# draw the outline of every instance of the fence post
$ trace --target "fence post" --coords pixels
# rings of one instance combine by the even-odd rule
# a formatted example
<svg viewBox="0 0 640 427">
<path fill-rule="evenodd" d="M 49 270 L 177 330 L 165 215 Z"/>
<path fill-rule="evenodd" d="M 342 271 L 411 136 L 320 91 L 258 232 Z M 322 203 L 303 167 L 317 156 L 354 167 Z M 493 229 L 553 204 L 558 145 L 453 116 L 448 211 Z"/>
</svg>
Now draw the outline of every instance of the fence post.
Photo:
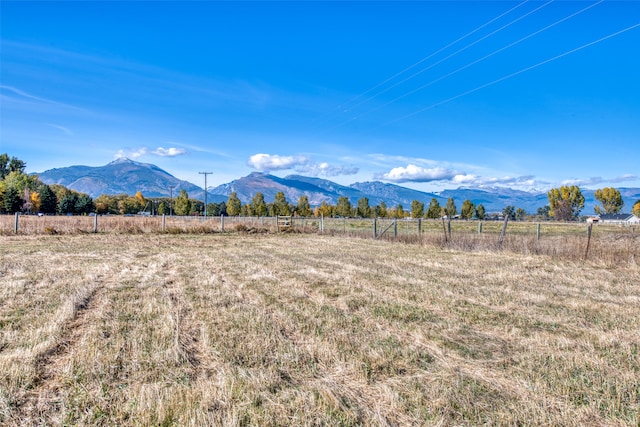
<svg viewBox="0 0 640 427">
<path fill-rule="evenodd" d="M 482 234 L 482 221 L 479 221 L 478 226 L 478 234 Z"/>
<path fill-rule="evenodd" d="M 591 236 L 592 230 L 592 224 L 591 221 L 588 225 L 587 230 L 587 243 L 584 256 L 584 260 L 586 260 L 588 254 Z"/>
<path fill-rule="evenodd" d="M 162 232 L 165 232 L 166 230 L 166 221 L 165 214 L 163 214 L 162 217 Z"/>
<path fill-rule="evenodd" d="M 397 218 L 395 218 L 394 221 L 394 238 L 397 238 Z"/>
<path fill-rule="evenodd" d="M 276 226 L 276 231 L 279 232 L 279 219 L 278 215 L 275 216 Z"/>
<path fill-rule="evenodd" d="M 94 217 L 94 222 L 93 233 L 97 233 L 98 231 L 98 217 L 97 212 Z"/>
<path fill-rule="evenodd" d="M 325 215 L 321 214 L 320 221 L 320 231 L 322 235 L 324 232 L 324 216 Z"/>
<path fill-rule="evenodd" d="M 224 232 L 224 216 L 225 215 L 221 214 L 220 219 L 220 228 L 221 232 Z"/>
<path fill-rule="evenodd" d="M 449 239 L 451 238 L 451 218 L 448 218 L 447 224 L 447 228 Z"/>
<path fill-rule="evenodd" d="M 343 233 L 346 234 L 346 217 L 344 217 L 343 220 Z"/>
<path fill-rule="evenodd" d="M 444 217 L 442 217 L 442 219 L 443 229 L 445 242 L 447 242 L 448 241 L 446 228 L 445 221 Z"/>
<path fill-rule="evenodd" d="M 505 215 L 505 218 L 501 232 L 498 243 L 500 248 L 501 248 L 506 232 L 509 215 Z"/>
<path fill-rule="evenodd" d="M 537 240 L 539 241 L 540 239 L 541 227 L 540 223 L 537 223 L 536 232 Z"/>
<path fill-rule="evenodd" d="M 375 240 L 377 237 L 377 218 L 374 218 L 373 223 L 373 236 Z"/>
<path fill-rule="evenodd" d="M 14 232 L 17 233 L 18 233 L 19 227 L 19 213 L 17 212 L 15 213 L 15 217 Z"/>
<path fill-rule="evenodd" d="M 422 232 L 422 222 L 421 218 L 418 218 L 418 236 L 421 236 Z"/>
</svg>

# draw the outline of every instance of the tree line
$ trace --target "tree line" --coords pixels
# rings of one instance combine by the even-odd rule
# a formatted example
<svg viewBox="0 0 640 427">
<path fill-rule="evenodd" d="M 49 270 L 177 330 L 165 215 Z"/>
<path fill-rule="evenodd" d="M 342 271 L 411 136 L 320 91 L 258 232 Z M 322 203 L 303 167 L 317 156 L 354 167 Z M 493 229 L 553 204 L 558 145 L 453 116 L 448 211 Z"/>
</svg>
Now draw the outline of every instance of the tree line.
<svg viewBox="0 0 640 427">
<path fill-rule="evenodd" d="M 184 189 L 174 198 L 145 198 L 139 190 L 133 197 L 127 194 L 111 195 L 103 194 L 94 200 L 89 195 L 71 190 L 59 184 L 48 185 L 40 181 L 36 175 L 25 174 L 26 162 L 6 154 L 0 154 L 0 213 L 10 213 L 14 212 L 56 214 L 137 214 L 143 212 L 150 214 L 200 215 L 204 213 L 211 216 L 296 216 L 307 217 L 410 218 L 438 219 L 443 217 L 481 220 L 489 217 L 483 204 L 476 205 L 470 200 L 463 200 L 459 211 L 453 198 L 448 198 L 443 207 L 435 197 L 427 204 L 415 199 L 407 208 L 399 204 L 389 207 L 383 202 L 372 206 L 367 197 L 362 197 L 354 204 L 345 196 L 339 197 L 335 205 L 324 202 L 312 208 L 306 195 L 300 196 L 296 204 L 289 202 L 283 192 L 276 193 L 273 201 L 267 202 L 261 192 L 256 192 L 249 203 L 242 203 L 235 192 L 231 193 L 226 201 L 207 204 L 206 209 L 202 201 L 190 198 Z M 513 206 L 506 206 L 500 214 L 516 220 L 529 217 L 567 221 L 578 220 L 585 200 L 580 188 L 574 185 L 554 188 L 547 193 L 549 204 L 538 209 L 535 215 Z M 616 189 L 607 187 L 595 191 L 594 196 L 602 205 L 594 207 L 597 214 L 619 213 L 624 205 L 620 192 Z M 640 200 L 634 204 L 632 212 L 640 217 Z"/>
</svg>

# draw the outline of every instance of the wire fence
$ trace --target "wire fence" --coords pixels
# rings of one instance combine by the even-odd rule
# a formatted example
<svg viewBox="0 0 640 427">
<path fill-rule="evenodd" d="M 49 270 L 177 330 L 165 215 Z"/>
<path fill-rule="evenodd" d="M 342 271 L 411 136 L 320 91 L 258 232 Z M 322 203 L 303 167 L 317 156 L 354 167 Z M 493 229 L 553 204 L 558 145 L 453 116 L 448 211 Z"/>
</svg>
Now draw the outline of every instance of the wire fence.
<svg viewBox="0 0 640 427">
<path fill-rule="evenodd" d="M 314 233 L 332 236 L 347 236 L 435 246 L 447 249 L 470 251 L 501 250 L 529 254 L 543 255 L 574 260 L 585 259 L 597 259 L 608 265 L 637 265 L 640 260 L 640 228 L 636 225 L 615 225 L 582 223 L 456 220 L 369 218 L 278 217 L 128 216 L 113 215 L 97 216 L 64 216 L 0 215 L 0 235 L 11 235 L 15 236 L 106 233 L 135 234 L 155 233 L 172 234 L 197 233 L 201 234 L 230 233 L 260 234 L 267 233 Z"/>
</svg>

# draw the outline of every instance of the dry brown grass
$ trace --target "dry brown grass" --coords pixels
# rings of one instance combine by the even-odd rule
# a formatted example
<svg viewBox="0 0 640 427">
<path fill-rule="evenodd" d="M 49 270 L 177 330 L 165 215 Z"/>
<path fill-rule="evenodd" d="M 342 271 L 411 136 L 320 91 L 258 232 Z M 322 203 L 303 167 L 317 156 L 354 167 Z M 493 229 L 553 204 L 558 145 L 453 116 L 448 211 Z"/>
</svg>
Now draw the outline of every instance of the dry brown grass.
<svg viewBox="0 0 640 427">
<path fill-rule="evenodd" d="M 477 250 L 473 252 L 371 240 L 295 234 L 241 234 L 130 234 L 0 236 L 0 425 L 561 425 L 565 426 L 638 425 L 640 418 L 640 268 L 631 262 L 617 267 L 595 261 L 566 261 L 543 255 Z"/>
</svg>

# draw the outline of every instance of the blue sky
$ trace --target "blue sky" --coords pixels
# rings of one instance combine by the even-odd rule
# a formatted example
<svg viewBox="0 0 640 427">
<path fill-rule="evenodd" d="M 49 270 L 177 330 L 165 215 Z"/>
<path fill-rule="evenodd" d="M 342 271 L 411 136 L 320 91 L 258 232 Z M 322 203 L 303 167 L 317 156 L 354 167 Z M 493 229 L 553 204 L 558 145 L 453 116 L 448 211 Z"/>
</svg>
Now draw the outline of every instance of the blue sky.
<svg viewBox="0 0 640 427">
<path fill-rule="evenodd" d="M 260 170 L 277 175 L 300 174 L 325 178 L 344 184 L 380 180 L 430 192 L 466 186 L 496 186 L 542 190 L 565 184 L 577 184 L 584 188 L 640 187 L 640 1 L 559 1 L 265 2 L 14 2 L 0 1 L 0 151 L 26 160 L 29 173 L 73 165 L 101 166 L 119 157 L 156 164 L 179 178 L 204 186 L 202 172 L 209 171 L 208 185 L 222 184 Z"/>
</svg>

